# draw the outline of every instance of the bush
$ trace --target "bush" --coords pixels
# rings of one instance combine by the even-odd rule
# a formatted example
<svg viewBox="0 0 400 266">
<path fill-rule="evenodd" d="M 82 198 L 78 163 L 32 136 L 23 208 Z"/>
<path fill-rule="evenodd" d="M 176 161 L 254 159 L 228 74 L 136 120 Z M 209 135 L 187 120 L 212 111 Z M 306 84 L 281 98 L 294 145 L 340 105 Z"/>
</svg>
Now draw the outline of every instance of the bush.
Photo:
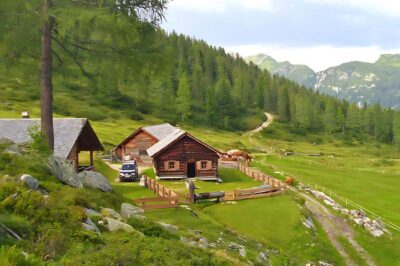
<svg viewBox="0 0 400 266">
<path fill-rule="evenodd" d="M 0 265 L 5 266 L 29 266 L 44 265 L 34 256 L 29 254 L 23 253 L 24 252 L 15 246 L 10 247 L 8 246 L 1 246 L 0 249 Z"/>
<path fill-rule="evenodd" d="M 146 219 L 147 220 L 135 219 L 137 218 L 132 218 L 128 220 L 128 224 L 129 224 L 142 233 L 147 236 L 158 237 L 165 239 L 179 239 L 178 235 L 173 234 L 160 225 L 156 223 Z"/>
</svg>

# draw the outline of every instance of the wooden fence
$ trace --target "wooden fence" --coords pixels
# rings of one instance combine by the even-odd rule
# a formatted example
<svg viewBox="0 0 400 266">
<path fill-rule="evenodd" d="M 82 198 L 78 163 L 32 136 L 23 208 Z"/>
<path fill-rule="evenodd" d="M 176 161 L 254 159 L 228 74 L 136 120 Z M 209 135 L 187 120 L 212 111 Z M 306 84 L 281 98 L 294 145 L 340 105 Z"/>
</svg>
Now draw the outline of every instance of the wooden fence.
<svg viewBox="0 0 400 266">
<path fill-rule="evenodd" d="M 177 208 L 179 200 L 178 197 L 159 197 L 155 198 L 147 198 L 135 199 L 134 201 L 137 205 L 139 207 L 145 210 L 165 209 L 168 208 Z"/>
<path fill-rule="evenodd" d="M 180 204 L 181 203 L 188 203 L 190 202 L 189 197 L 188 195 L 182 195 L 175 192 L 171 189 L 161 184 L 154 179 L 148 177 L 144 175 L 142 176 L 145 180 L 145 187 L 146 187 L 153 191 L 158 197 L 165 198 L 177 198 Z"/>
<path fill-rule="evenodd" d="M 237 168 L 251 178 L 255 179 L 255 180 L 263 182 L 265 186 L 261 187 L 254 188 L 248 189 L 235 189 L 234 191 L 226 192 L 225 193 L 224 201 L 225 200 L 229 201 L 234 200 L 250 199 L 254 198 L 267 197 L 279 194 L 285 192 L 286 187 L 285 183 L 279 180 L 267 175 L 261 171 L 248 167 L 248 161 L 237 161 Z"/>
</svg>

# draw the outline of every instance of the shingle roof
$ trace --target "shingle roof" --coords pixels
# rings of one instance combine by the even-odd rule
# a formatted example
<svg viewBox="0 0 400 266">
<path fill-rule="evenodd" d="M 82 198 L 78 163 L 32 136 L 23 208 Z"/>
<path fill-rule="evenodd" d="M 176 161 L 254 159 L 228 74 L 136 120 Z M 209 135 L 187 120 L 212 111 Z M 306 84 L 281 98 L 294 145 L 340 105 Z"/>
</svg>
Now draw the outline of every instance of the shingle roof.
<svg viewBox="0 0 400 266">
<path fill-rule="evenodd" d="M 53 120 L 54 132 L 54 156 L 62 158 L 67 158 L 70 152 L 78 138 L 83 128 L 87 122 L 87 118 L 56 118 Z M 40 119 L 0 119 L 0 137 L 6 138 L 11 140 L 17 144 L 23 144 L 30 141 L 29 129 L 35 126 L 40 127 Z"/>
<path fill-rule="evenodd" d="M 165 148 L 178 139 L 182 136 L 186 134 L 186 132 L 180 129 L 175 129 L 175 131 L 170 134 L 152 146 L 148 149 L 147 150 L 148 155 L 151 157 L 158 153 Z"/>
<path fill-rule="evenodd" d="M 159 140 L 161 140 L 166 137 L 170 134 L 174 132 L 177 129 L 168 123 L 164 123 L 166 124 L 152 125 L 141 128 L 155 137 Z"/>
</svg>

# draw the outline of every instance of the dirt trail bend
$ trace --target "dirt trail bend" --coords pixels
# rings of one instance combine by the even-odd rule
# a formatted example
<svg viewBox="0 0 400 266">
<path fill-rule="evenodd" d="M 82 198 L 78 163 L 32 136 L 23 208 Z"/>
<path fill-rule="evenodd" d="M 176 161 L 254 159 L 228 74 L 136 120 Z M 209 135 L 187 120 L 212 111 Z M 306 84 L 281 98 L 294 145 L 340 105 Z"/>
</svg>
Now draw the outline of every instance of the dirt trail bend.
<svg viewBox="0 0 400 266">
<path fill-rule="evenodd" d="M 290 189 L 305 198 L 305 205 L 311 212 L 321 225 L 324 230 L 327 234 L 331 242 L 345 260 L 347 265 L 354 266 L 352 265 L 357 265 L 350 257 L 346 250 L 338 239 L 340 237 L 344 237 L 357 252 L 360 257 L 365 261 L 367 265 L 372 266 L 376 266 L 373 260 L 370 256 L 357 242 L 354 238 L 355 234 L 352 228 L 350 227 L 345 218 L 339 216 L 335 214 L 324 205 L 320 202 L 311 196 L 294 188 Z"/>
<path fill-rule="evenodd" d="M 253 135 L 251 134 L 257 133 L 268 127 L 273 121 L 273 119 L 274 119 L 272 114 L 266 112 L 264 113 L 267 118 L 267 120 L 260 125 L 260 126 L 253 130 L 247 132 L 243 134 L 244 136 L 249 135 Z"/>
</svg>

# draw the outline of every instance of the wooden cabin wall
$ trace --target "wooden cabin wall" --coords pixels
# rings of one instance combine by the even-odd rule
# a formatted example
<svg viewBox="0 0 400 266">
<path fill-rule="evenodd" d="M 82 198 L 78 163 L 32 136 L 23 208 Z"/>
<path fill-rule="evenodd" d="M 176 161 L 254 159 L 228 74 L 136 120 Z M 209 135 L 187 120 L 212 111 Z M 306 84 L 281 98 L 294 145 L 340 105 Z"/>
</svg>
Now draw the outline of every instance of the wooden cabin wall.
<svg viewBox="0 0 400 266">
<path fill-rule="evenodd" d="M 123 159 L 125 155 L 127 155 L 131 153 L 138 156 L 139 155 L 139 151 L 141 150 L 145 151 L 159 141 L 147 133 L 143 131 L 139 131 L 139 132 L 126 142 L 120 147 L 118 147 L 115 151 L 116 156 L 121 159 Z"/>
<path fill-rule="evenodd" d="M 186 176 L 187 164 L 189 162 L 195 163 L 199 161 L 210 161 L 211 166 L 210 169 L 202 170 L 198 169 L 196 170 L 197 174 L 196 176 L 217 176 L 218 170 L 218 155 L 213 151 L 189 137 L 185 136 L 170 147 L 154 158 L 155 161 L 156 173 L 159 176 Z M 179 166 L 176 170 L 171 170 L 165 167 L 167 161 L 177 161 Z"/>
<path fill-rule="evenodd" d="M 79 153 L 78 148 L 76 143 L 75 143 L 68 156 L 67 159 L 71 161 L 74 165 L 77 171 L 79 168 Z"/>
</svg>

